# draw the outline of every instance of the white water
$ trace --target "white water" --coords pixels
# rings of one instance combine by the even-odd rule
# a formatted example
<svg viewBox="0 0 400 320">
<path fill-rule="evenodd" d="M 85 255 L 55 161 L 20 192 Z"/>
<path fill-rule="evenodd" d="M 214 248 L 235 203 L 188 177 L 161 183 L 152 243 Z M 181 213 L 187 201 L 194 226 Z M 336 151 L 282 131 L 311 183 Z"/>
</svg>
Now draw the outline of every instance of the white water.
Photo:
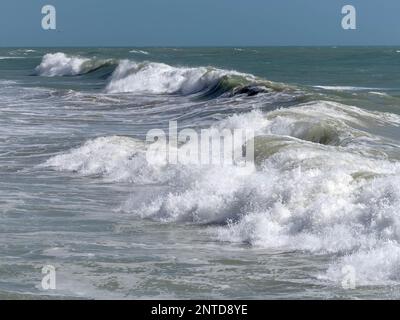
<svg viewBox="0 0 400 320">
<path fill-rule="evenodd" d="M 316 254 L 336 254 L 327 271 L 317 277 L 339 284 L 342 278 L 342 267 L 350 265 L 357 271 L 357 285 L 384 284 L 400 280 L 400 215 L 400 165 L 384 157 L 371 151 L 385 141 L 363 130 L 372 123 L 388 126 L 399 126 L 399 117 L 395 115 L 368 111 L 335 103 L 321 101 L 287 109 L 276 110 L 264 115 L 257 111 L 242 115 L 235 115 L 216 124 L 216 128 L 253 128 L 256 132 L 256 166 L 243 168 L 234 166 L 153 166 L 145 162 L 143 144 L 134 139 L 122 137 L 106 137 L 89 141 L 83 146 L 50 159 L 46 164 L 58 170 L 74 171 L 83 176 L 99 175 L 107 181 L 127 181 L 139 186 L 154 183 L 166 185 L 167 189 L 158 194 L 135 196 L 121 206 L 121 210 L 143 218 L 167 222 L 188 222 L 213 225 L 208 229 L 212 237 L 224 242 L 248 243 L 253 246 L 271 249 L 304 251 Z M 320 135 L 331 135 L 335 143 L 326 145 L 311 141 Z"/>
<path fill-rule="evenodd" d="M 70 57 L 63 53 L 56 53 L 52 54 L 46 54 L 43 58 L 41 63 L 36 69 L 36 71 L 39 75 L 51 77 L 56 76 L 77 75 L 83 72 L 83 67 L 86 62 L 90 61 L 90 59 L 72 56 Z"/>
</svg>

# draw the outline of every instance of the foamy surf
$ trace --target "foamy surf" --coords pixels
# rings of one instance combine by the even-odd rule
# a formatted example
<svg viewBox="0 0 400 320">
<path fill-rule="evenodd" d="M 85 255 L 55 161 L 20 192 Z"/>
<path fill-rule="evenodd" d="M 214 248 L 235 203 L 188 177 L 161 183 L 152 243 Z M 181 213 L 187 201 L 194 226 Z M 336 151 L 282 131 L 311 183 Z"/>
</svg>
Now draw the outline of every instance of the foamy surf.
<svg viewBox="0 0 400 320">
<path fill-rule="evenodd" d="M 400 207 L 400 167 L 398 163 L 389 159 L 384 146 L 384 138 L 373 136 L 363 129 L 370 121 L 393 126 L 399 125 L 399 116 L 368 111 L 336 103 L 320 101 L 286 109 L 276 110 L 263 115 L 259 112 L 233 116 L 216 124 L 218 128 L 234 129 L 241 127 L 252 127 L 256 130 L 255 147 L 256 167 L 218 166 L 153 166 L 146 163 L 142 144 L 133 139 L 122 137 L 99 138 L 88 142 L 81 147 L 48 160 L 46 166 L 78 173 L 85 176 L 100 176 L 109 181 L 128 181 L 135 184 L 162 183 L 169 187 L 160 194 L 147 197 L 143 195 L 139 204 L 137 196 L 126 202 L 120 209 L 143 218 L 166 222 L 186 222 L 211 225 L 210 231 L 218 241 L 247 243 L 253 246 L 277 250 L 291 250 L 306 251 L 315 254 L 336 254 L 339 258 L 333 259 L 326 273 L 317 276 L 321 279 L 338 282 L 342 267 L 351 264 L 359 271 L 358 285 L 378 284 L 398 280 L 400 275 L 396 268 L 400 249 L 400 219 L 397 214 Z M 371 261 L 372 252 L 379 252 L 381 256 L 387 256 L 385 262 Z M 373 152 L 379 144 L 383 144 L 380 153 Z"/>
</svg>

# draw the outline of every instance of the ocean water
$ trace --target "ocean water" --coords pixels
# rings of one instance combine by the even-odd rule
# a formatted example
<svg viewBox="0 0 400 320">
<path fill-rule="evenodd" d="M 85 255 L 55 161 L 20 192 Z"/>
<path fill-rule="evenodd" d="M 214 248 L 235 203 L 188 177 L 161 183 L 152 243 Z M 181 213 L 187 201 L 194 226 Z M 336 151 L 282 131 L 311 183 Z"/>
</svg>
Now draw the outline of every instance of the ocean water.
<svg viewBox="0 0 400 320">
<path fill-rule="evenodd" d="M 264 299 L 399 299 L 400 293 L 400 47 L 347 48 L 288 48 L 1 48 L 0 56 L 0 299 L 60 298 L 163 299 L 223 298 Z M 177 121 L 179 128 L 251 129 L 255 131 L 255 166 L 237 166 L 152 164 L 146 161 L 143 142 L 149 129 L 167 129 L 171 120 Z M 41 285 L 45 264 L 56 267 L 56 290 L 44 290 Z M 350 273 L 353 286 L 346 288 Z"/>
</svg>

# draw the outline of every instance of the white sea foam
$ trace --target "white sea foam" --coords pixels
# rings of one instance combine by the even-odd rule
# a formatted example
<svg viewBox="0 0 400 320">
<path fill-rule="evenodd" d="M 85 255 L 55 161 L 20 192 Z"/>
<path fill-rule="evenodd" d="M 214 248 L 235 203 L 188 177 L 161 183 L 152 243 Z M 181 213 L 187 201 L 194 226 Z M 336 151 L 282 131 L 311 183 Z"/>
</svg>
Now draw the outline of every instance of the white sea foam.
<svg viewBox="0 0 400 320">
<path fill-rule="evenodd" d="M 83 69 L 84 63 L 89 61 L 91 59 L 72 56 L 68 56 L 64 53 L 58 52 L 60 53 L 46 54 L 43 58 L 41 64 L 36 68 L 36 72 L 40 75 L 50 77 L 57 76 L 76 75 L 82 73 Z"/>
<path fill-rule="evenodd" d="M 144 167 L 145 157 L 136 157 L 138 153 L 143 152 L 143 143 L 132 138 L 115 136 L 103 137 L 90 141 L 66 154 L 59 155 L 52 158 L 46 162 L 45 166 L 53 167 L 61 171 L 67 171 L 78 172 L 83 175 L 88 176 L 95 176 L 100 175 L 106 178 L 108 177 L 114 181 L 127 180 L 135 179 L 135 175 L 130 173 L 136 169 L 139 171 Z"/>
<path fill-rule="evenodd" d="M 17 84 L 17 82 L 12 80 L 0 80 L 0 85 L 3 86 L 8 86 L 12 85 Z"/>
<path fill-rule="evenodd" d="M 164 192 L 141 199 L 134 197 L 122 206 L 123 210 L 141 217 L 164 221 L 183 221 L 215 225 L 209 229 L 219 241 L 248 243 L 254 246 L 274 249 L 307 251 L 316 254 L 333 254 L 333 259 L 326 273 L 320 274 L 319 278 L 340 283 L 343 276 L 341 271 L 343 266 L 350 265 L 354 267 L 357 275 L 357 285 L 377 284 L 400 280 L 400 242 L 400 164 L 388 155 L 382 157 L 370 152 L 368 144 L 382 139 L 363 130 L 371 121 L 395 127 L 399 122 L 398 116 L 362 110 L 358 108 L 329 102 L 320 101 L 286 109 L 281 109 L 265 114 L 257 111 L 228 118 L 215 125 L 220 129 L 253 128 L 256 132 L 256 167 L 221 166 L 153 166 L 145 161 L 143 145 L 137 140 L 123 137 L 105 137 L 89 141 L 81 147 L 49 159 L 46 166 L 90 176 L 100 176 L 110 181 L 130 181 L 138 185 L 161 182 L 166 188 Z M 335 130 L 333 136 L 339 139 L 332 144 L 329 139 L 322 141 L 312 141 L 316 134 L 306 134 L 317 125 Z M 342 143 L 346 138 L 352 143 Z"/>
<path fill-rule="evenodd" d="M 71 56 L 61 52 L 56 53 L 51 53 L 44 55 L 40 64 L 35 70 L 38 75 L 43 76 L 49 77 L 60 76 L 73 76 L 87 73 L 107 64 L 113 63 L 113 60 L 108 59 L 100 59 L 92 58 L 92 59 L 76 56 Z"/>
</svg>

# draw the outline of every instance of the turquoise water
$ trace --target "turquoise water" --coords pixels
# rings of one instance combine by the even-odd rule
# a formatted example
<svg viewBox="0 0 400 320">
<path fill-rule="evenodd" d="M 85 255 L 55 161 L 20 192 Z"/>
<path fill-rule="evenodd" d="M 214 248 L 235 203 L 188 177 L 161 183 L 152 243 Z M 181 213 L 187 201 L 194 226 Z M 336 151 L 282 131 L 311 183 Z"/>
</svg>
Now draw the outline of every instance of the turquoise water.
<svg viewBox="0 0 400 320">
<path fill-rule="evenodd" d="M 1 48 L 0 56 L 0 298 L 162 298 L 330 299 L 335 298 L 399 298 L 400 228 L 400 114 L 400 48 L 314 48 L 275 48 Z M 255 131 L 255 167 L 226 166 L 150 165 L 144 157 L 143 142 L 149 129 L 167 129 L 170 120 L 177 120 L 179 128 L 251 129 Z M 42 266 L 51 264 L 57 269 L 57 288 L 47 292 L 41 288 Z M 354 289 L 346 290 L 343 285 L 349 265 L 354 271 Z"/>
</svg>

